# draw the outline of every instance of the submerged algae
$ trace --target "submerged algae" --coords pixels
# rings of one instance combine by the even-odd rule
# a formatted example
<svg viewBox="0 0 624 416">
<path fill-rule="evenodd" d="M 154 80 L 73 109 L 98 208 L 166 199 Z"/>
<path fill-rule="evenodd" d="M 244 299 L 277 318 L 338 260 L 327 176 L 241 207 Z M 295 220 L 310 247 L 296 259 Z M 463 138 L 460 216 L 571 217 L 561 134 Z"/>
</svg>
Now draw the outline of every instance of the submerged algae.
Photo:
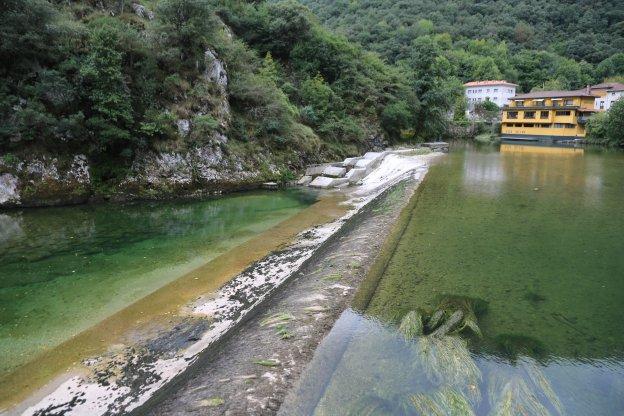
<svg viewBox="0 0 624 416">
<path fill-rule="evenodd" d="M 621 413 L 624 408 L 624 337 L 621 325 L 624 265 L 623 218 L 614 214 L 624 203 L 624 154 L 541 148 L 508 145 L 500 151 L 459 150 L 438 166 L 433 167 L 407 212 L 403 213 L 391 245 L 386 242 L 375 274 L 356 296 L 356 310 L 364 314 L 348 326 L 337 325 L 323 345 L 351 338 L 316 409 L 315 415 L 335 415 L 347 398 L 354 401 L 372 392 L 387 401 L 399 394 L 433 400 L 443 378 L 432 371 L 430 377 L 419 367 L 422 356 L 396 327 L 410 310 L 426 310 L 423 320 L 425 335 L 435 331 L 451 314 L 439 308 L 440 294 L 451 293 L 487 301 L 487 313 L 477 317 L 478 331 L 469 322 L 459 336 L 482 333 L 482 337 L 470 337 L 470 356 L 483 377 L 478 384 L 483 400 L 472 409 L 476 415 L 531 414 L 608 415 Z"/>
</svg>

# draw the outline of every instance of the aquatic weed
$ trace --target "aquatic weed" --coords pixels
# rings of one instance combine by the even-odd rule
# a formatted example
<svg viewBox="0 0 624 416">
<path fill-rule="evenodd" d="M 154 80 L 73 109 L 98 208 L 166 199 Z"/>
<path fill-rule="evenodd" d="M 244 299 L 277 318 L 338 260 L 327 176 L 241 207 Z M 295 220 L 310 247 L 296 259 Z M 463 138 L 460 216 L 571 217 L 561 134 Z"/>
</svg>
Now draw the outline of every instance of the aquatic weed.
<svg viewBox="0 0 624 416">
<path fill-rule="evenodd" d="M 514 363 L 520 355 L 524 355 L 540 359 L 547 355 L 547 350 L 543 343 L 537 339 L 526 335 L 516 334 L 499 334 L 494 339 L 495 346 L 500 353 Z"/>
<path fill-rule="evenodd" d="M 340 281 L 341 280 L 343 276 L 339 273 L 333 273 L 323 277 L 322 280 L 332 282 Z"/>
<path fill-rule="evenodd" d="M 402 320 L 399 326 L 399 332 L 402 333 L 406 340 L 411 340 L 423 334 L 423 325 L 422 318 L 421 314 L 417 311 L 410 311 Z"/>
<path fill-rule="evenodd" d="M 260 322 L 260 327 L 278 325 L 296 318 L 292 314 L 283 312 L 279 312 L 268 317 L 264 319 Z"/>
<path fill-rule="evenodd" d="M 284 340 L 292 338 L 294 336 L 289 330 L 286 324 L 281 324 L 276 326 L 277 333 L 280 337 L 280 338 Z"/>
<path fill-rule="evenodd" d="M 279 361 L 272 359 L 259 359 L 252 362 L 255 364 L 257 364 L 263 366 L 271 367 L 275 367 L 280 365 Z"/>
</svg>

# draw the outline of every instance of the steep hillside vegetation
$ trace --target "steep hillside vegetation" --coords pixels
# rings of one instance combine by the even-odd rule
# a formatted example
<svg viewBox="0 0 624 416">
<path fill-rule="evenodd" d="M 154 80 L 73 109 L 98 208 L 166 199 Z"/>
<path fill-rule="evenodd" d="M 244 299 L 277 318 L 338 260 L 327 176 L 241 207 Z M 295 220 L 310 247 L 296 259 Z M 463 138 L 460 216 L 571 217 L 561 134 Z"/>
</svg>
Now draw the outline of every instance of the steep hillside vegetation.
<svg viewBox="0 0 624 416">
<path fill-rule="evenodd" d="M 524 91 L 536 88 L 577 88 L 594 81 L 602 81 L 605 77 L 624 76 L 624 2 L 617 0 L 602 0 L 594 1 L 572 0 L 543 1 L 535 0 L 516 1 L 510 0 L 415 0 L 301 0 L 316 13 L 326 26 L 379 53 L 390 62 L 398 62 L 419 53 L 418 49 L 435 47 L 452 74 L 464 81 L 469 79 L 502 78 L 519 82 Z"/>
<path fill-rule="evenodd" d="M 11 192 L 21 191 L 21 203 L 31 204 L 46 191 L 52 199 L 60 192 L 77 191 L 79 199 L 94 193 L 103 195 L 131 191 L 146 196 L 208 186 L 218 189 L 270 178 L 287 178 L 305 163 L 357 153 L 395 139 L 421 107 L 408 77 L 340 36 L 333 35 L 319 25 L 307 9 L 294 2 L 252 5 L 237 1 L 181 0 L 6 0 L 0 6 L 0 204 L 12 200 Z M 79 190 L 70 189 L 77 176 L 81 176 Z M 69 172 L 80 164 L 80 174 Z"/>
</svg>

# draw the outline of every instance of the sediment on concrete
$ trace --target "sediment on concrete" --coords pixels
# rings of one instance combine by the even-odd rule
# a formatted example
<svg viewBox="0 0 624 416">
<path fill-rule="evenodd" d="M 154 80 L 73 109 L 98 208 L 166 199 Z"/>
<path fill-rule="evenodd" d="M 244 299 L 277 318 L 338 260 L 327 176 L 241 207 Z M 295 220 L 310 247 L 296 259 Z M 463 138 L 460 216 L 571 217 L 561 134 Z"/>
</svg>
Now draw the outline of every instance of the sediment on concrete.
<svg viewBox="0 0 624 416">
<path fill-rule="evenodd" d="M 370 272 L 385 239 L 390 233 L 401 211 L 412 198 L 424 172 L 420 175 L 404 180 L 385 191 L 348 220 L 309 260 L 296 275 L 260 306 L 239 327 L 228 334 L 211 353 L 204 355 L 191 372 L 150 402 L 146 413 L 150 415 L 182 415 L 198 413 L 204 415 L 271 415 L 276 414 L 287 393 L 297 380 L 306 364 L 310 361 L 317 346 L 343 310 L 350 305 L 357 287 Z M 278 324 L 264 324 L 279 316 L 288 317 Z M 391 194 L 399 194 L 401 198 L 387 198 Z"/>
</svg>

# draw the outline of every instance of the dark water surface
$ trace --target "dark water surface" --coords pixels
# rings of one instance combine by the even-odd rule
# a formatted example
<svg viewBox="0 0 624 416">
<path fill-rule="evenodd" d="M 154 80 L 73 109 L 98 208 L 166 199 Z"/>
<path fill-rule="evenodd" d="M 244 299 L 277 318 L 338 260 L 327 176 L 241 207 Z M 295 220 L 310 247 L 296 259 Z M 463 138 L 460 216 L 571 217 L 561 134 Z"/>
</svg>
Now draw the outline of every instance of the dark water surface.
<svg viewBox="0 0 624 416">
<path fill-rule="evenodd" d="M 0 377 L 30 360 L 186 273 L 294 215 L 315 201 L 312 194 L 289 190 L 274 192 L 255 192 L 202 201 L 89 206 L 37 209 L 0 213 Z"/>
<path fill-rule="evenodd" d="M 511 415 L 624 415 L 624 194 L 624 154 L 599 150 L 502 145 L 500 149 L 456 149 L 441 163 L 430 170 L 405 231 L 364 314 L 346 311 L 320 348 L 302 383 L 301 398 L 294 407 L 304 414 L 328 415 L 369 414 L 437 414 L 434 410 L 422 411 L 428 399 L 444 414 Z M 459 348 L 432 343 L 428 336 L 407 342 L 397 331 L 397 323 L 409 310 L 434 311 L 440 299 L 449 295 L 480 299 L 487 307 L 477 317 L 483 337 L 461 333 Z M 448 403 L 451 390 L 465 398 L 471 410 L 457 411 L 462 405 Z M 412 399 L 416 395 L 422 412 L 416 412 Z M 468 348 L 469 356 L 461 358 L 462 343 Z"/>
</svg>

